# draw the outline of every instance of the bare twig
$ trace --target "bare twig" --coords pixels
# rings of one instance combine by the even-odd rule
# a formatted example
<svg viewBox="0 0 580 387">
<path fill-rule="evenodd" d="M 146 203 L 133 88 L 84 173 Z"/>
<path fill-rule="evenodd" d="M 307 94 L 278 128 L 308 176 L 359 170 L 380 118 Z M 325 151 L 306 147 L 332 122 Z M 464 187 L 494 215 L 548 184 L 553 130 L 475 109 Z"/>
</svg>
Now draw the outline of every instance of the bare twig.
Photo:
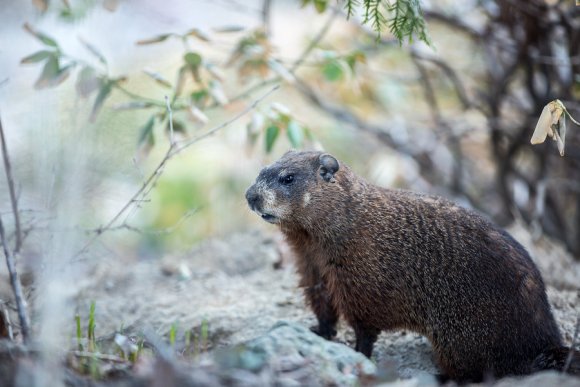
<svg viewBox="0 0 580 387">
<path fill-rule="evenodd" d="M 288 70 L 290 74 L 295 74 L 299 67 L 303 65 L 306 59 L 312 51 L 326 35 L 339 14 L 340 9 L 339 7 L 335 7 L 333 12 L 326 22 L 323 26 L 311 41 L 309 45 L 305 49 L 292 64 Z M 249 87 L 235 96 L 234 96 L 228 100 L 232 102 L 244 99 L 248 97 L 257 91 L 267 86 L 280 82 L 282 78 L 279 76 L 275 76 L 271 78 L 263 80 Z M 220 105 L 216 103 L 216 104 L 209 106 L 208 109 L 219 107 Z"/>
<path fill-rule="evenodd" d="M 464 110 L 470 108 L 473 104 L 467 94 L 466 89 L 456 72 L 449 64 L 442 60 L 432 55 L 428 56 L 420 53 L 413 49 L 411 52 L 412 57 L 418 59 L 427 61 L 432 63 L 441 68 L 441 69 L 449 79 L 452 83 L 455 88 L 458 97 L 463 106 Z"/>
<path fill-rule="evenodd" d="M 125 222 L 117 226 L 110 227 L 106 230 L 101 228 L 84 230 L 85 232 L 90 233 L 95 233 L 99 234 L 105 231 L 109 231 L 126 230 L 131 231 L 138 234 L 153 235 L 167 235 L 172 233 L 176 230 L 188 219 L 194 215 L 197 211 L 197 209 L 194 209 L 187 211 L 179 218 L 177 222 L 170 226 L 162 229 L 142 229 Z M 75 231 L 78 229 L 74 229 L 71 231 Z"/>
<path fill-rule="evenodd" d="M 221 124 L 211 129 L 200 135 L 185 141 L 172 143 L 162 159 L 154 170 L 140 187 L 123 207 L 103 226 L 98 228 L 98 232 L 91 238 L 84 245 L 75 255 L 75 258 L 82 254 L 106 231 L 110 230 L 120 217 L 130 208 L 136 203 L 143 201 L 145 196 L 151 191 L 160 177 L 167 163 L 174 157 L 192 145 L 206 138 L 227 127 L 251 111 L 255 109 L 257 105 L 279 88 L 279 85 L 276 85 L 235 116 Z"/>
<path fill-rule="evenodd" d="M 167 109 L 169 119 L 170 139 L 170 146 L 173 146 L 175 142 L 174 134 L 173 119 L 173 112 L 171 108 L 168 96 L 165 96 L 166 109 Z"/>
<path fill-rule="evenodd" d="M 8 154 L 6 140 L 1 120 L 0 118 L 0 143 L 2 151 L 3 158 L 4 168 L 6 175 L 12 210 L 14 219 L 15 233 L 15 246 L 13 251 L 17 255 L 20 250 L 22 242 L 22 236 L 17 201 L 12 173 L 10 160 Z"/>
<path fill-rule="evenodd" d="M 295 62 L 293 64 L 290 69 L 290 73 L 295 73 L 295 72 L 309 55 L 312 51 L 320 42 L 326 35 L 331 27 L 340 11 L 340 7 L 334 7 L 334 9 L 330 16 L 326 22 Z"/>
<path fill-rule="evenodd" d="M 30 325 L 27 310 L 27 305 L 22 290 L 22 286 L 17 272 L 13 254 L 10 249 L 7 242 L 2 220 L 0 217 L 0 240 L 2 243 L 4 254 L 6 259 L 7 267 L 9 272 L 10 280 L 16 303 L 21 329 L 23 340 L 26 344 L 28 342 L 30 335 Z"/>
<path fill-rule="evenodd" d="M 270 20 L 271 12 L 271 6 L 272 0 L 263 0 L 262 13 L 262 23 L 264 31 L 266 34 L 266 36 L 270 36 L 271 32 Z"/>
</svg>

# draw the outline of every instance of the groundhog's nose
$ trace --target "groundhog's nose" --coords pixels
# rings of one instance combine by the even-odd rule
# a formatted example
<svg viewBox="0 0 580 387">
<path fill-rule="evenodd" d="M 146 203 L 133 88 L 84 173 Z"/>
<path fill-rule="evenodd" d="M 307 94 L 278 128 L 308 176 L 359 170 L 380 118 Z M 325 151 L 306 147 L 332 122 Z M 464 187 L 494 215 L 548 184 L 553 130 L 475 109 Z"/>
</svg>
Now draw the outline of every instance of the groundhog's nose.
<svg viewBox="0 0 580 387">
<path fill-rule="evenodd" d="M 246 196 L 245 194 L 249 207 L 253 210 L 255 210 L 259 200 L 259 196 L 254 188 L 254 186 L 251 186 L 246 192 Z"/>
</svg>

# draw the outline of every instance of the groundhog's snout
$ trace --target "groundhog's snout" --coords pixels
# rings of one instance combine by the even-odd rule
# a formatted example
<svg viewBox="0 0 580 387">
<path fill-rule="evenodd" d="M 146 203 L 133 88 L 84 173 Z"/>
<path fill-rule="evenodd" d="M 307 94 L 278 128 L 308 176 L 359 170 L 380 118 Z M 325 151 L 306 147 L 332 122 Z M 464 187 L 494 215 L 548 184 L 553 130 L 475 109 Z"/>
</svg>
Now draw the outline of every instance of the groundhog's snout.
<svg viewBox="0 0 580 387">
<path fill-rule="evenodd" d="M 256 211 L 259 204 L 260 199 L 260 195 L 257 192 L 255 185 L 251 185 L 246 192 L 245 196 L 249 206 L 253 211 Z"/>
</svg>

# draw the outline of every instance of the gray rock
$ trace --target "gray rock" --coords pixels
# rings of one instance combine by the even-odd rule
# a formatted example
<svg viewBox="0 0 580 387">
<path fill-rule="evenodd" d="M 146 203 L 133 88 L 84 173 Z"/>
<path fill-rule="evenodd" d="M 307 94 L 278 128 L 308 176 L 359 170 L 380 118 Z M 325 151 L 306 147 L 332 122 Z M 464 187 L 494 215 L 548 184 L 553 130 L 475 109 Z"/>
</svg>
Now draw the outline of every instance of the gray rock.
<svg viewBox="0 0 580 387">
<path fill-rule="evenodd" d="M 545 371 L 524 377 L 509 377 L 500 380 L 492 385 L 495 387 L 517 387 L 540 386 L 576 387 L 580 387 L 580 377 L 562 373 L 555 371 Z"/>
<path fill-rule="evenodd" d="M 271 366 L 284 373 L 295 373 L 304 367 L 308 367 L 314 376 L 317 383 L 321 385 L 356 385 L 360 377 L 365 378 L 371 378 L 377 373 L 377 368 L 368 358 L 345 345 L 326 340 L 313 333 L 302 325 L 281 321 L 274 325 L 268 333 L 250 341 L 245 344 L 248 350 L 258 353 L 265 353 Z M 288 376 L 287 380 L 297 380 Z"/>
</svg>

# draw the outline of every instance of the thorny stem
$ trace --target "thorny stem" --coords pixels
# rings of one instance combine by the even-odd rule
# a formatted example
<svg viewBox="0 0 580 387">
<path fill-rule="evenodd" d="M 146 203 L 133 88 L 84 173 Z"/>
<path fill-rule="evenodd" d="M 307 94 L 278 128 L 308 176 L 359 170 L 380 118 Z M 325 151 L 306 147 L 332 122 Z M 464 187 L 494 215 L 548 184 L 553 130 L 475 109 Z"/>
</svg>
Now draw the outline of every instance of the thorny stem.
<svg viewBox="0 0 580 387">
<path fill-rule="evenodd" d="M 15 226 L 15 243 L 14 254 L 18 254 L 20 250 L 22 242 L 22 235 L 20 223 L 20 219 L 18 210 L 17 199 L 15 191 L 13 178 L 12 176 L 10 160 L 8 154 L 6 140 L 1 120 L 0 118 L 0 140 L 4 164 L 4 168 L 6 175 L 10 197 Z"/>
<path fill-rule="evenodd" d="M 27 310 L 26 300 L 23 295 L 21 282 L 17 272 L 14 257 L 8 245 L 2 220 L 0 219 L 0 241 L 2 242 L 3 250 L 5 256 L 11 284 L 13 290 L 17 308 L 18 315 L 21 327 L 22 338 L 25 343 L 29 342 L 30 332 L 30 325 Z"/>
<path fill-rule="evenodd" d="M 113 218 L 108 221 L 104 226 L 100 227 L 94 236 L 88 240 L 75 256 L 77 257 L 86 251 L 105 231 L 110 230 L 115 223 L 134 203 L 142 201 L 141 196 L 147 194 L 153 187 L 161 175 L 166 164 L 174 157 L 192 145 L 203 139 L 212 135 L 218 131 L 227 127 L 251 111 L 255 109 L 257 105 L 280 87 L 280 85 L 276 85 L 235 116 L 221 124 L 209 130 L 202 134 L 184 142 L 172 142 L 164 157 L 153 171 L 141 186 L 130 199 Z"/>
</svg>

